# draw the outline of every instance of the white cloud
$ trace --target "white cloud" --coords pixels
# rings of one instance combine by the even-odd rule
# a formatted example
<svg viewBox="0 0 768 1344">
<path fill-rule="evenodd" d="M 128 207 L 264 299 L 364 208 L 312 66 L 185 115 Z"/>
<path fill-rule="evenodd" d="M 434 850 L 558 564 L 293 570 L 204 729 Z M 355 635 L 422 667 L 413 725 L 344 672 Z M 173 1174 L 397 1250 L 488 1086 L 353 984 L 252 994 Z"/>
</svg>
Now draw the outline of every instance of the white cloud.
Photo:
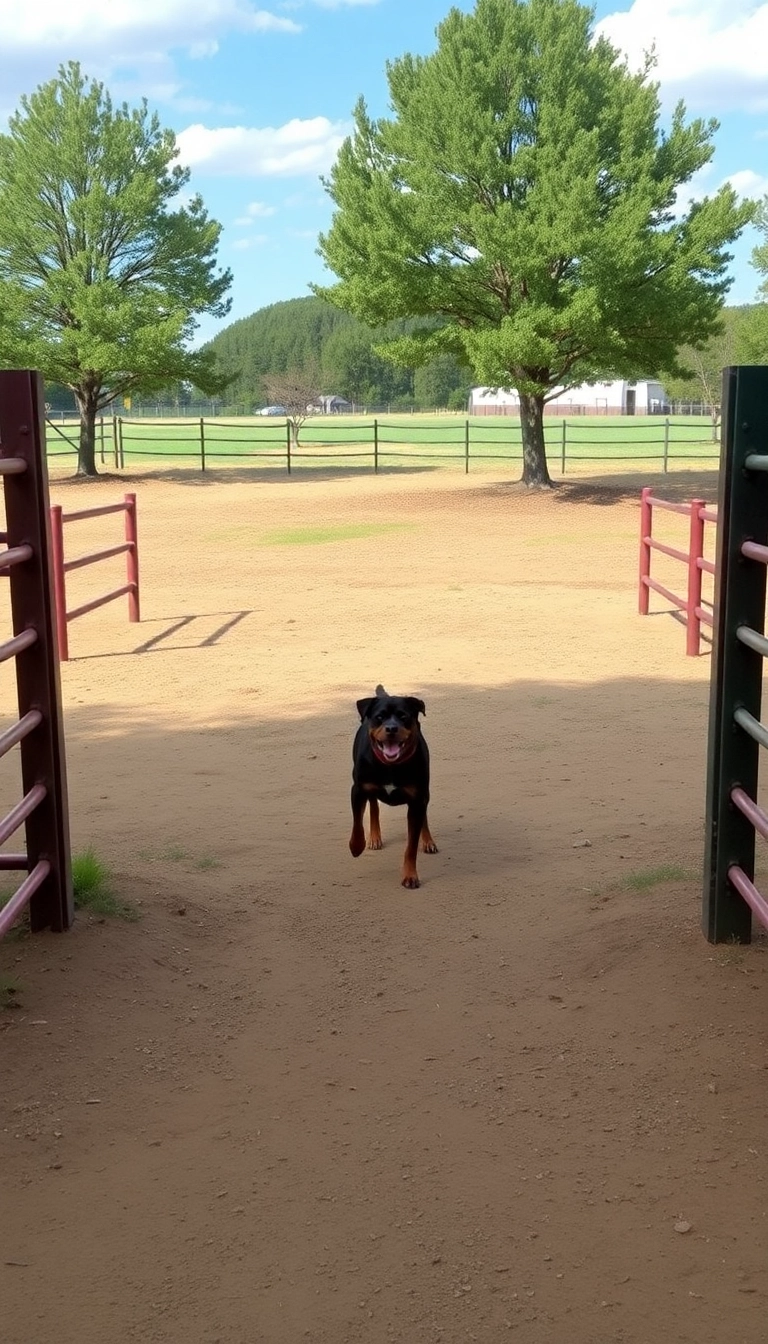
<svg viewBox="0 0 768 1344">
<path fill-rule="evenodd" d="M 344 7 L 363 6 L 372 6 L 378 4 L 381 0 L 282 0 L 281 9 L 294 11 L 303 8 L 307 3 L 311 3 L 321 8 L 328 9 L 336 9 Z"/>
<path fill-rule="evenodd" d="M 768 194 L 768 178 L 760 175 L 751 169 L 738 170 L 725 177 L 715 180 L 714 175 L 714 165 L 710 162 L 693 175 L 692 179 L 678 191 L 675 203 L 674 212 L 677 217 L 682 217 L 689 209 L 693 202 L 701 199 L 706 196 L 714 196 L 724 185 L 730 185 L 740 199 L 759 199 Z"/>
<path fill-rule="evenodd" d="M 252 128 L 239 126 L 211 129 L 199 124 L 188 127 L 177 136 L 181 163 L 206 173 L 219 176 L 284 176 L 317 175 L 329 169 L 349 129 L 342 123 L 332 122 L 323 116 L 305 120 L 294 119 L 280 127 Z"/>
<path fill-rule="evenodd" d="M 245 215 L 236 218 L 234 222 L 237 226 L 245 227 L 253 225 L 256 219 L 265 218 L 272 216 L 276 213 L 276 208 L 261 202 L 252 202 L 247 206 Z"/>
<path fill-rule="evenodd" d="M 51 78 L 59 64 L 77 56 L 86 74 L 108 79 L 115 72 L 136 74 L 141 91 L 154 99 L 173 98 L 179 90 L 172 63 L 174 52 L 200 59 L 216 54 L 220 40 L 232 33 L 245 35 L 296 34 L 303 30 L 295 20 L 260 7 L 254 0 L 143 0 L 65 0 L 29 0 L 25 5 L 13 0 L 0 0 L 0 86 L 4 105 L 14 106 L 22 92 L 30 92 L 38 83 Z"/>
<path fill-rule="evenodd" d="M 768 195 L 768 177 L 761 175 L 750 169 L 745 169 L 733 173 L 726 179 L 740 198 L 760 199 Z"/>
<path fill-rule="evenodd" d="M 657 59 L 654 75 L 661 83 L 663 90 L 692 102 L 757 108 L 768 96 L 768 3 L 757 3 L 753 0 L 635 0 L 626 11 L 612 13 L 597 24 L 597 30 L 625 53 L 632 68 L 639 67 L 646 52 L 655 46 Z"/>
<path fill-rule="evenodd" d="M 231 243 L 232 250 L 241 251 L 250 250 L 256 247 L 262 246 L 269 241 L 268 235 L 262 234 L 256 234 L 238 238 Z"/>
<path fill-rule="evenodd" d="M 124 0 L 119 4 L 106 4 L 101 0 L 69 0 L 65 6 L 58 0 L 35 0 L 27 6 L 19 6 L 12 0 L 0 0 L 0 44 L 5 52 L 45 48 L 96 47 L 105 50 L 119 43 L 160 51 L 166 42 L 197 54 L 207 54 L 223 29 L 247 32 L 296 32 L 299 26 L 292 20 L 259 8 L 249 0 L 197 0 L 193 5 L 187 0 Z"/>
</svg>

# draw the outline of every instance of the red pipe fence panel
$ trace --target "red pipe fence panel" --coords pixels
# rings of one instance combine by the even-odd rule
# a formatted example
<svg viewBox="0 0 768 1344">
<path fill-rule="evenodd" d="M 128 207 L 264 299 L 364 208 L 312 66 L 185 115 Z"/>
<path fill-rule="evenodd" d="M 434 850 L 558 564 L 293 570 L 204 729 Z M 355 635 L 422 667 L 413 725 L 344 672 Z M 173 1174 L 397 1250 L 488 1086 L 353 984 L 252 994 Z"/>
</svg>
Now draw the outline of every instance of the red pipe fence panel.
<svg viewBox="0 0 768 1344">
<path fill-rule="evenodd" d="M 60 505 L 51 506 L 52 562 L 60 661 L 69 660 L 68 623 L 110 602 L 127 595 L 130 622 L 140 622 L 139 566 L 136 494 L 128 493 L 122 503 L 65 513 Z M 66 574 L 74 570 L 103 561 L 124 553 L 126 557 L 126 584 L 71 610 L 67 610 Z M 64 550 L 64 524 L 117 513 L 125 513 L 125 542 L 66 561 Z"/>
<path fill-rule="evenodd" d="M 28 906 L 32 930 L 69 928 L 74 914 L 59 665 L 56 653 L 54 597 L 51 580 L 48 487 L 46 460 L 43 382 L 31 371 L 0 371 L 0 477 L 3 483 L 6 529 L 0 535 L 0 578 L 8 576 L 13 636 L 0 644 L 0 663 L 15 659 L 19 720 L 0 733 L 0 757 L 20 746 L 23 797 L 0 821 L 0 846 L 6 843 L 21 827 L 25 827 L 26 853 L 0 852 L 0 871 L 27 873 L 13 896 L 0 909 L 0 939 Z"/>
<path fill-rule="evenodd" d="M 704 557 L 705 523 L 710 522 L 716 523 L 718 515 L 701 500 L 692 500 L 687 505 L 660 499 L 654 496 L 650 487 L 645 487 L 641 495 L 641 519 L 639 575 L 639 611 L 641 615 L 648 615 L 651 590 L 658 593 L 686 615 L 686 654 L 696 657 L 701 651 L 701 624 L 712 626 L 714 617 L 703 603 L 702 590 L 703 573 L 715 575 L 715 565 Z M 670 512 L 686 517 L 689 521 L 688 547 L 685 551 L 662 542 L 653 536 L 654 510 Z M 687 567 L 686 595 L 679 595 L 651 577 L 651 559 L 654 551 L 681 562 Z"/>
</svg>

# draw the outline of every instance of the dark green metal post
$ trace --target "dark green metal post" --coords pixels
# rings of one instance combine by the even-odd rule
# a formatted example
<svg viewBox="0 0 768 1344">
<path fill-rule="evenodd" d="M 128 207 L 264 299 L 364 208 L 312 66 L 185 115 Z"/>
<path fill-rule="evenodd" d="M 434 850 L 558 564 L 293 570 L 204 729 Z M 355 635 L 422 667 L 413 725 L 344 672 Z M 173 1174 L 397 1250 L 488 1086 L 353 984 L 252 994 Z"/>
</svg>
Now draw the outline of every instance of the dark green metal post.
<svg viewBox="0 0 768 1344">
<path fill-rule="evenodd" d="M 470 444 L 470 422 L 468 418 L 465 422 L 465 474 L 469 474 Z"/>
<path fill-rule="evenodd" d="M 374 471 L 376 475 L 378 472 L 378 421 L 376 417 L 373 422 L 374 432 Z"/>
<path fill-rule="evenodd" d="M 760 745 L 733 720 L 739 708 L 760 720 L 763 656 L 737 636 L 740 626 L 764 634 L 767 565 L 742 555 L 744 542 L 768 543 L 768 472 L 747 467 L 748 457 L 768 453 L 768 366 L 729 367 L 723 374 L 723 419 L 718 510 L 716 581 L 709 726 L 703 919 L 703 931 L 710 942 L 751 941 L 751 910 L 727 879 L 729 867 L 737 864 L 751 881 L 754 877 L 755 829 L 731 800 L 732 789 L 740 786 L 753 801 L 757 798 Z"/>
</svg>

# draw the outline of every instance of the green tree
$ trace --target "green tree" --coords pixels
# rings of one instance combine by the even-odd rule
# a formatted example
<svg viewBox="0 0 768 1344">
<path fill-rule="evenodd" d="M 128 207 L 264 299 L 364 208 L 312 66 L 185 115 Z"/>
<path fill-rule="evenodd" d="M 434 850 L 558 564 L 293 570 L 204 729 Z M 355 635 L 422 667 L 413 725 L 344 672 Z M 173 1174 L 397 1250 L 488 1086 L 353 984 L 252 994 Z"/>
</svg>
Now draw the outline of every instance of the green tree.
<svg viewBox="0 0 768 1344">
<path fill-rule="evenodd" d="M 441 354 L 430 362 L 417 367 L 414 376 L 414 396 L 419 409 L 426 410 L 448 407 L 452 393 L 458 390 L 461 394 L 461 404 L 466 405 L 469 393 L 469 371 L 460 367 L 454 357 L 449 354 Z"/>
<path fill-rule="evenodd" d="M 438 317 L 443 323 L 394 342 L 393 353 L 405 363 L 420 364 L 448 351 L 471 368 L 478 383 L 516 388 L 520 394 L 525 484 L 549 485 L 542 421 L 544 405 L 555 389 L 602 378 L 643 376 L 647 369 L 675 371 L 677 348 L 684 340 L 697 347 L 714 330 L 727 286 L 727 247 L 754 213 L 751 203 L 738 203 L 730 186 L 676 214 L 677 191 L 711 158 L 715 121 L 686 123 L 684 105 L 677 105 L 668 133 L 660 131 L 658 88 L 650 79 L 650 65 L 634 76 L 607 40 L 594 38 L 592 10 L 570 0 L 479 0 L 471 14 L 452 9 L 437 30 L 438 49 L 425 59 L 408 55 L 387 66 L 392 117 L 373 121 L 362 99 L 356 104 L 354 132 L 341 148 L 326 187 L 336 207 L 330 230 L 320 240 L 320 253 L 339 281 L 324 296 L 374 327 L 398 317 Z"/>
<path fill-rule="evenodd" d="M 762 300 L 746 310 L 740 333 L 739 350 L 739 358 L 745 362 L 759 364 L 768 363 L 768 197 L 761 202 L 756 213 L 755 222 L 757 229 L 762 235 L 763 241 L 754 248 L 752 255 L 752 264 L 763 278 L 758 288 Z"/>
<path fill-rule="evenodd" d="M 328 338 L 322 352 L 322 364 L 325 384 L 329 393 L 343 395 L 352 402 L 361 405 L 379 399 L 377 395 L 383 368 L 383 361 L 375 354 L 372 344 L 372 333 L 357 322 L 351 322 L 347 325 L 338 327 Z"/>
<path fill-rule="evenodd" d="M 226 385 L 210 352 L 187 349 L 199 314 L 226 315 L 231 273 L 215 271 L 220 225 L 209 219 L 199 195 L 183 206 L 176 199 L 189 180 L 188 171 L 173 163 L 177 155 L 174 133 L 163 129 L 144 101 L 139 109 L 116 108 L 101 83 L 86 83 L 77 63 L 70 63 L 51 81 L 23 99 L 0 142 L 0 355 L 3 364 L 38 367 L 47 379 L 72 388 L 81 419 L 78 474 L 95 475 L 95 421 L 100 410 L 116 397 L 152 393 L 185 379 L 211 395 Z"/>
</svg>

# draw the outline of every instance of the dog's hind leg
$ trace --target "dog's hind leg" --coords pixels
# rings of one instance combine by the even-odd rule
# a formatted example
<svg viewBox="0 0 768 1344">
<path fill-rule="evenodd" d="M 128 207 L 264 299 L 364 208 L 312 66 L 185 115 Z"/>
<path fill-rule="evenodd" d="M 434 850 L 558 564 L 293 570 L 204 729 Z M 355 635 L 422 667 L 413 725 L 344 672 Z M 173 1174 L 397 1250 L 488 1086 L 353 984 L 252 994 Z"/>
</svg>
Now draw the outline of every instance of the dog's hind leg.
<svg viewBox="0 0 768 1344">
<path fill-rule="evenodd" d="M 378 800 L 374 797 L 369 798 L 370 818 L 368 848 L 372 850 L 379 850 L 383 848 L 383 844 L 380 823 L 380 812 Z"/>
</svg>

